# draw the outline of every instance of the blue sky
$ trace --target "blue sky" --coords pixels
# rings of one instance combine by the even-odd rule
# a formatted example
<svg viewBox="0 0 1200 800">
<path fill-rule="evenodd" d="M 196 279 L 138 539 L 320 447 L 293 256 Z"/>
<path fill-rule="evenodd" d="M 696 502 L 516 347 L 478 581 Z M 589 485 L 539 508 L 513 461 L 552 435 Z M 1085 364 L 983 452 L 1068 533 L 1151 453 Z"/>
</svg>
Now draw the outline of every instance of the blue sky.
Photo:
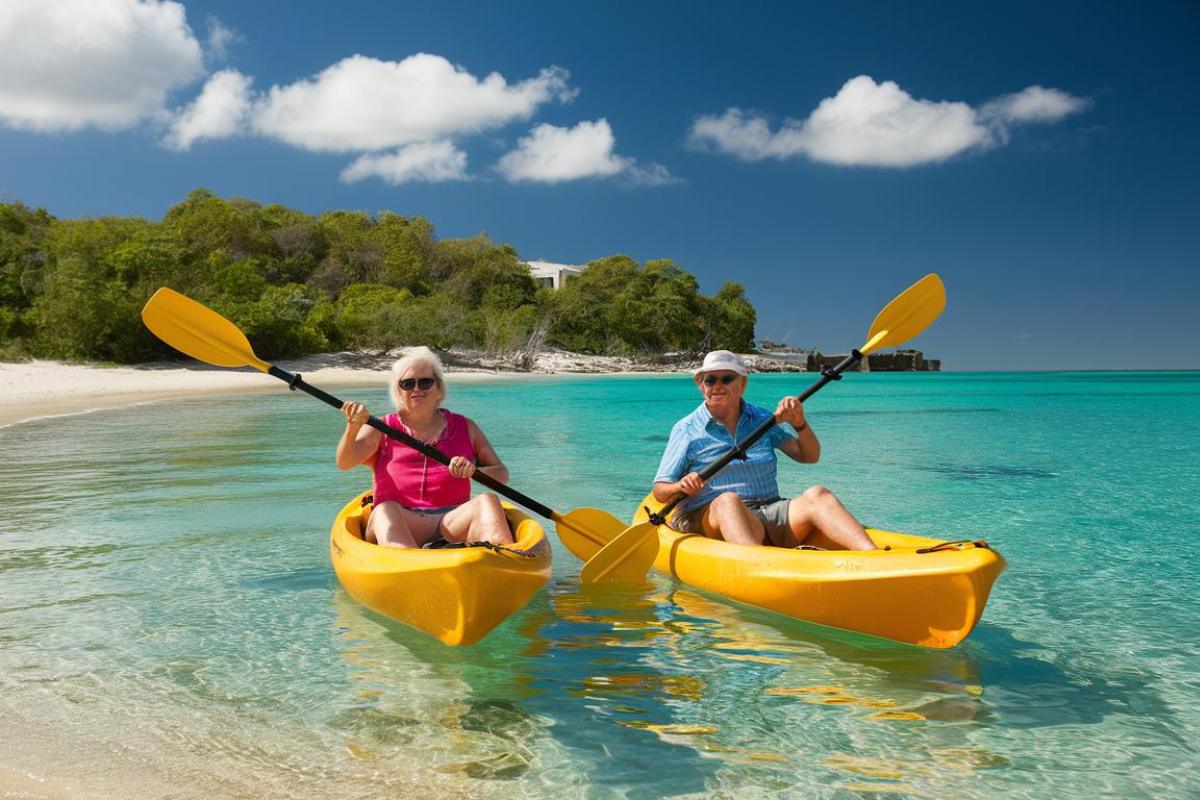
<svg viewBox="0 0 1200 800">
<path fill-rule="evenodd" d="M 426 216 L 444 238 L 486 232 L 530 258 L 575 263 L 623 251 L 639 259 L 671 257 L 714 293 L 726 279 L 742 282 L 759 313 L 758 335 L 837 352 L 861 344 L 877 310 L 929 270 L 941 273 L 950 295 L 946 314 L 914 343 L 952 369 L 1197 368 L 1200 298 L 1200 159 L 1196 153 L 1200 118 L 1200 7 L 1195 3 L 841 3 L 835 4 L 569 3 L 228 2 L 138 3 L 133 0 L 7 0 L 0 8 L 0 194 L 66 217 L 118 214 L 157 218 L 195 187 L 313 211 L 346 208 Z"/>
</svg>

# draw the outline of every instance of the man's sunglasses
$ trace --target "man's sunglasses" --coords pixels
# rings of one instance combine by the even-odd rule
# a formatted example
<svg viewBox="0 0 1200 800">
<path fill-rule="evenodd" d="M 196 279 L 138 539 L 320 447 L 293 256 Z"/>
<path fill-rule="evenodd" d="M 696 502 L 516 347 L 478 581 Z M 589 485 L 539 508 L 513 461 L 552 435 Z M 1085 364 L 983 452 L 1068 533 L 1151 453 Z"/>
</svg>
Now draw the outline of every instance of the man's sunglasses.
<svg viewBox="0 0 1200 800">
<path fill-rule="evenodd" d="M 715 386 L 718 382 L 724 385 L 728 385 L 734 382 L 738 376 L 736 375 L 727 375 L 719 376 L 708 375 L 703 378 L 703 385 L 710 387 Z"/>
<path fill-rule="evenodd" d="M 437 383 L 436 379 L 431 377 L 424 377 L 419 379 L 409 378 L 403 379 L 398 382 L 399 388 L 404 391 L 411 391 L 418 387 L 422 390 L 429 390 Z"/>
</svg>

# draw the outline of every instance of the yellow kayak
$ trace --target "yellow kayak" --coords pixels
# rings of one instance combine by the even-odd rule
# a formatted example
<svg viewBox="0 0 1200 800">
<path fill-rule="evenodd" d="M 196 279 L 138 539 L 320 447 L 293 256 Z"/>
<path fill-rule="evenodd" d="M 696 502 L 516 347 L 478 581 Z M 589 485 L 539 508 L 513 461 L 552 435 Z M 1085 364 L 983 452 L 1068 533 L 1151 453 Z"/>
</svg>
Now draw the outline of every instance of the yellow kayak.
<svg viewBox="0 0 1200 800">
<path fill-rule="evenodd" d="M 435 636 L 448 645 L 470 645 L 480 640 L 507 617 L 519 609 L 549 580 L 551 567 L 551 550 L 541 525 L 507 503 L 504 509 L 517 539 L 510 551 L 478 547 L 421 550 L 384 547 L 364 541 L 363 533 L 370 508 L 368 492 L 346 503 L 332 525 L 330 542 L 331 562 L 341 584 L 350 596 L 372 610 Z"/>
<path fill-rule="evenodd" d="M 947 648 L 958 644 L 973 630 L 983 611 L 993 583 L 1006 566 L 1002 556 L 982 542 L 952 542 L 874 529 L 867 529 L 878 546 L 889 550 L 863 551 L 822 551 L 740 546 L 694 534 L 683 534 L 660 524 L 656 568 L 693 587 L 810 622 L 932 648 Z M 647 496 L 634 519 L 634 525 L 649 520 L 645 505 L 656 511 L 664 505 Z M 574 553 L 585 560 L 594 553 Z"/>
</svg>

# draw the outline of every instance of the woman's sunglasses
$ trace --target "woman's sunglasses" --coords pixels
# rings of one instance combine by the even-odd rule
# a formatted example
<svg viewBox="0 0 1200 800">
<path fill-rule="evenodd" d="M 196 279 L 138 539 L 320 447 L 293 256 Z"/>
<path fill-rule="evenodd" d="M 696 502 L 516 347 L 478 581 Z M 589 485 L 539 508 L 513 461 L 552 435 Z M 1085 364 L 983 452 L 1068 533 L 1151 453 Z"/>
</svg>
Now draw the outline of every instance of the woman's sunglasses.
<svg viewBox="0 0 1200 800">
<path fill-rule="evenodd" d="M 437 383 L 436 379 L 431 377 L 424 377 L 419 379 L 409 378 L 403 379 L 398 382 L 399 388 L 404 391 L 411 391 L 418 387 L 422 390 L 429 390 Z"/>
<path fill-rule="evenodd" d="M 718 382 L 724 385 L 728 385 L 734 382 L 738 376 L 726 374 L 728 375 L 718 376 L 708 375 L 703 378 L 703 385 L 710 387 L 715 386 Z"/>
</svg>

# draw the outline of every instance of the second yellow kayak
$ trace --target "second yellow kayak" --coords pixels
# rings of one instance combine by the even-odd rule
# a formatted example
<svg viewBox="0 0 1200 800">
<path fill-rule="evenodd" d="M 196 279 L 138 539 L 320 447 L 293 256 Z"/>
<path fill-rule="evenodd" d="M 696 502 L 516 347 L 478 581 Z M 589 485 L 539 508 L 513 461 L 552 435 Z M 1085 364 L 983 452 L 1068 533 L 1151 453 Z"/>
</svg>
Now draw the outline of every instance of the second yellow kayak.
<svg viewBox="0 0 1200 800">
<path fill-rule="evenodd" d="M 332 567 L 349 595 L 372 610 L 435 636 L 448 645 L 473 645 L 522 606 L 550 579 L 551 550 L 542 526 L 512 506 L 504 505 L 516 541 L 507 551 L 481 547 L 423 550 L 384 547 L 363 540 L 363 531 L 371 507 L 366 492 L 345 505 L 332 525 L 330 542 Z"/>
<path fill-rule="evenodd" d="M 994 582 L 1005 567 L 1004 558 L 981 542 L 953 542 L 868 528 L 880 551 L 819 551 L 736 545 L 694 534 L 682 534 L 663 524 L 657 527 L 659 546 L 655 567 L 688 585 L 805 621 L 932 648 L 952 647 L 962 641 L 978 623 Z M 648 495 L 634 518 L 634 524 L 648 521 L 647 506 L 656 511 L 663 506 Z M 563 539 L 575 550 L 587 542 Z M 594 552 L 574 552 L 586 561 Z"/>
</svg>

